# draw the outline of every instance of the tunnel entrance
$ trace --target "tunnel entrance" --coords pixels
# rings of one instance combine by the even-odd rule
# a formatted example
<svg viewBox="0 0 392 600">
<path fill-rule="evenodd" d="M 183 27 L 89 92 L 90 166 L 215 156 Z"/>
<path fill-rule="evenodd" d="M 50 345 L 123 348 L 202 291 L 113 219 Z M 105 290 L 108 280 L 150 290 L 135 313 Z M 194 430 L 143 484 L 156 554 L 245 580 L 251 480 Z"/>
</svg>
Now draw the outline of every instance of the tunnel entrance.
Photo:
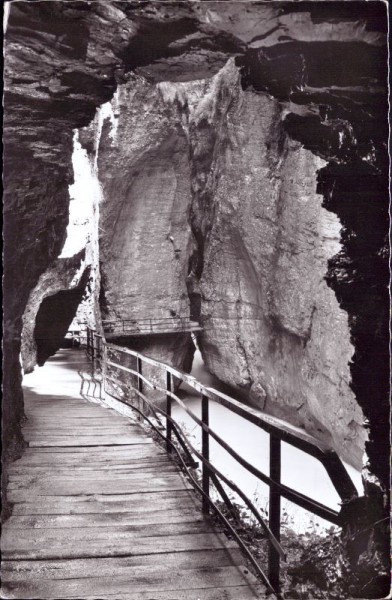
<svg viewBox="0 0 392 600">
<path fill-rule="evenodd" d="M 87 269 L 83 275 L 79 286 L 70 290 L 62 290 L 54 294 L 43 299 L 40 305 L 36 318 L 36 323 L 34 331 L 34 338 L 37 349 L 37 365 L 42 366 L 49 357 L 55 354 L 60 347 L 75 316 L 77 309 L 85 294 L 87 284 L 89 279 L 90 269 Z"/>
</svg>

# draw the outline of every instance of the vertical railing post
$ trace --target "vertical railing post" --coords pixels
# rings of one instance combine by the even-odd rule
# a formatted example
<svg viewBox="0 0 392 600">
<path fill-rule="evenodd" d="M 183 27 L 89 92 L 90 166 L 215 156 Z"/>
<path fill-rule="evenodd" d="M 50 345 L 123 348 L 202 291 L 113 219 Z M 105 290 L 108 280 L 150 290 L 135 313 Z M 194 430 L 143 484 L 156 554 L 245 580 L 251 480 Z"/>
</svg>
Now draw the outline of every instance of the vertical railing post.
<svg viewBox="0 0 392 600">
<path fill-rule="evenodd" d="M 269 526 L 276 539 L 280 542 L 281 499 L 280 492 L 274 486 L 270 486 L 269 497 Z M 281 440 L 273 435 L 270 435 L 270 478 L 279 484 L 281 480 Z M 280 559 L 279 554 L 271 544 L 269 550 L 269 579 L 276 592 L 280 592 Z"/>
<path fill-rule="evenodd" d="M 142 360 L 138 355 L 137 360 L 137 371 L 138 375 L 137 379 L 137 386 L 138 392 L 143 393 L 143 382 L 140 376 L 139 375 L 142 375 Z M 138 396 L 139 402 L 138 402 L 140 411 L 143 407 L 143 412 L 145 412 L 145 409 L 144 402 L 140 396 Z M 139 420 L 142 421 L 143 419 L 142 415 L 139 415 Z"/>
<path fill-rule="evenodd" d="M 94 338 L 94 329 L 92 329 L 91 332 L 91 360 L 93 369 L 93 373 L 94 373 L 94 369 L 95 363 L 94 365 L 95 357 Z"/>
<path fill-rule="evenodd" d="M 171 454 L 172 446 L 171 448 L 172 430 L 172 425 L 168 417 L 171 417 L 172 399 L 169 393 L 166 396 L 166 411 L 167 415 L 166 422 L 166 451 Z M 166 388 L 168 392 L 172 392 L 172 379 L 170 371 L 166 371 Z"/>
<path fill-rule="evenodd" d="M 95 330 L 93 333 L 93 366 L 94 374 L 97 368 L 97 357 L 98 353 L 97 346 L 97 340 Z"/>
<path fill-rule="evenodd" d="M 101 366 L 103 367 L 101 368 L 102 374 L 102 378 L 100 394 L 101 399 L 105 399 L 105 387 L 107 371 L 107 349 L 106 344 L 107 343 L 103 342 L 103 352 Z"/>
<path fill-rule="evenodd" d="M 203 492 L 207 495 L 208 499 L 210 495 L 210 478 L 209 469 L 207 465 L 203 462 L 202 471 L 202 486 Z M 202 395 L 202 421 L 203 425 L 209 426 L 209 401 L 208 396 Z M 204 427 L 202 430 L 202 455 L 205 460 L 209 461 L 209 432 L 204 430 Z M 210 504 L 207 498 L 203 496 L 202 505 L 202 509 L 203 513 L 209 513 Z"/>
<path fill-rule="evenodd" d="M 150 323 L 150 331 L 152 332 L 153 331 L 152 320 L 153 319 L 149 319 Z"/>
</svg>

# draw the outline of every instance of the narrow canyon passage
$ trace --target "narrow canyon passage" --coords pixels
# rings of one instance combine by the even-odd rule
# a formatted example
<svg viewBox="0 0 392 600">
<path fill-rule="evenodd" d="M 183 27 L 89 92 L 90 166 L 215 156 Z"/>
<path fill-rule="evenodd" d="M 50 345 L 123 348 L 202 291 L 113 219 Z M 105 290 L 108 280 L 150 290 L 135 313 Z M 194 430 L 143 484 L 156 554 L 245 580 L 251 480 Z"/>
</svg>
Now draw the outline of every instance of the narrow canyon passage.
<svg viewBox="0 0 392 600">
<path fill-rule="evenodd" d="M 129 515 L 143 523 L 142 541 L 152 526 L 157 547 L 171 539 L 161 513 L 182 511 L 180 500 L 192 494 L 176 469 L 146 435 L 147 430 L 108 409 L 77 397 L 77 368 L 82 367 L 120 401 L 144 402 L 152 414 L 164 411 L 155 435 L 163 434 L 168 452 L 173 432 L 170 419 L 183 423 L 193 449 L 176 441 L 206 495 L 217 492 L 234 525 L 267 568 L 275 594 L 306 600 L 381 599 L 390 592 L 390 279 L 388 5 L 384 0 L 257 1 L 85 0 L 17 1 L 6 3 L 4 63 L 4 319 L 2 496 L 7 545 L 23 564 L 27 552 L 46 552 L 41 531 L 53 536 L 47 546 L 67 557 L 84 548 L 77 523 L 85 522 L 89 546 L 95 532 L 107 554 L 74 559 L 89 561 L 97 584 L 103 559 L 116 550 L 108 532 L 117 529 L 120 553 L 137 531 L 122 513 L 119 495 L 132 504 Z M 157 593 L 159 576 L 168 594 L 172 588 L 177 557 L 172 552 L 160 575 L 154 568 L 155 547 L 148 546 L 143 581 L 134 574 L 139 558 L 114 555 L 113 571 L 130 568 L 114 592 L 101 587 L 103 599 L 125 593 L 125 576 L 153 587 L 134 592 L 146 600 Z M 146 522 L 151 491 L 131 487 L 136 480 L 145 486 L 161 485 L 162 509 L 150 511 L 161 521 Z M 29 563 L 24 572 L 11 569 L 15 584 L 27 573 L 60 580 L 64 565 L 53 561 L 49 577 Z M 205 597 L 225 599 L 224 572 L 205 580 Z M 258 507 L 242 506 L 232 507 L 226 492 L 239 485 Z M 76 596 L 85 565 L 76 563 L 63 592 Z M 82 352 L 63 348 L 82 334 L 91 362 L 89 368 Z M 195 569 L 208 569 L 202 548 L 193 553 Z M 73 468 L 78 494 L 62 496 Z M 55 599 L 60 583 L 31 591 Z M 37 494 L 47 502 L 47 515 L 17 512 L 39 508 Z M 165 498 L 165 481 L 185 484 Z M 222 479 L 213 481 L 210 459 L 220 468 Z M 111 567 L 103 568 L 101 585 L 110 585 Z M 100 484 L 106 486 L 110 503 L 97 497 Z M 189 408 L 202 418 L 196 429 L 188 414 Z M 203 518 L 195 513 L 194 528 L 206 526 Z M 174 599 L 187 598 L 185 588 L 177 588 Z M 184 531 L 175 538 L 179 544 L 190 538 Z M 184 550 L 180 570 L 189 570 Z M 194 600 L 201 578 L 195 572 Z M 7 591 L 12 598 L 14 581 L 9 579 Z M 238 587 L 234 576 L 229 598 Z"/>
<path fill-rule="evenodd" d="M 212 521 L 201 514 L 193 490 L 176 467 L 135 421 L 120 415 L 113 410 L 80 398 L 79 393 L 81 380 L 77 371 L 85 366 L 84 351 L 62 350 L 35 372 L 25 377 L 24 386 L 27 420 L 22 430 L 28 446 L 20 459 L 13 464 L 9 477 L 8 492 L 14 513 L 3 528 L 2 553 L 2 593 L 5 598 L 41 599 L 66 598 L 136 600 L 150 598 L 188 600 L 245 600 L 265 597 L 263 587 L 250 575 L 237 546 L 226 537 Z"/>
</svg>

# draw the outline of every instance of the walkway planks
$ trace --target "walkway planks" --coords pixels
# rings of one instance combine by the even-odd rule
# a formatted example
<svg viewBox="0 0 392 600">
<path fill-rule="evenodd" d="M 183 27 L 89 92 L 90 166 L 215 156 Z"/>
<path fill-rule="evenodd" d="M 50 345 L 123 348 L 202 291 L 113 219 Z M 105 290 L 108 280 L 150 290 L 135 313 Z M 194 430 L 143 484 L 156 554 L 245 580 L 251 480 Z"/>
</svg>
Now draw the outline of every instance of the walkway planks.
<svg viewBox="0 0 392 600">
<path fill-rule="evenodd" d="M 28 447 L 23 456 L 11 466 L 7 491 L 13 506 L 12 515 L 3 528 L 2 553 L 3 598 L 48 599 L 67 598 L 133 600 L 245 600 L 265 597 L 264 588 L 249 574 L 239 549 L 200 512 L 200 501 L 187 481 L 162 450 L 147 435 L 138 424 L 108 408 L 82 399 L 78 394 L 80 383 L 76 370 L 81 367 L 83 352 L 75 349 L 61 352 L 45 366 L 26 378 L 25 401 L 27 420 L 23 431 Z"/>
</svg>

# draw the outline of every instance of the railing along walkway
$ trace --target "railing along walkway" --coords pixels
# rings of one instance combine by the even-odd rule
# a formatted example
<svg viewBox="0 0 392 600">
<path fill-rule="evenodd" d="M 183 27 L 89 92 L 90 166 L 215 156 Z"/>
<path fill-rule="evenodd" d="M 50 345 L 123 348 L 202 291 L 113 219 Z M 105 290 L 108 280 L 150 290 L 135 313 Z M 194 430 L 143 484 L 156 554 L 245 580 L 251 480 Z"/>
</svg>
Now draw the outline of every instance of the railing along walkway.
<svg viewBox="0 0 392 600">
<path fill-rule="evenodd" d="M 204 513 L 211 511 L 216 513 L 247 556 L 254 569 L 269 590 L 280 596 L 280 561 L 286 559 L 286 553 L 280 542 L 281 516 L 281 497 L 336 525 L 343 526 L 342 511 L 338 512 L 281 483 L 281 441 L 285 442 L 320 460 L 341 499 L 342 506 L 359 495 L 343 463 L 335 452 L 304 432 L 299 432 L 211 388 L 207 388 L 182 371 L 129 349 L 109 344 L 93 330 L 89 329 L 87 350 L 95 368 L 102 374 L 102 392 L 132 407 L 156 432 L 165 441 L 167 454 L 176 454 L 193 485 L 202 497 L 202 508 Z M 270 446 L 269 451 L 270 469 L 268 475 L 244 459 L 212 429 L 209 420 L 209 403 L 211 399 L 270 434 Z M 253 475 L 269 487 L 269 523 L 264 519 L 255 505 L 237 485 L 227 477 L 210 461 L 209 444 L 210 437 L 214 439 L 226 452 Z M 237 495 L 262 528 L 269 547 L 269 557 L 267 570 L 260 564 L 239 533 L 235 524 L 237 513 L 227 493 L 227 487 Z M 202 430 L 202 449 L 198 450 L 171 415 L 173 401 L 181 406 Z M 185 382 L 201 395 L 202 415 L 200 420 L 174 392 L 176 384 Z M 234 519 L 229 519 L 220 509 L 211 490 L 211 483 Z M 161 399 L 165 398 L 165 409 L 150 400 L 147 389 L 162 393 Z M 196 460 L 200 461 L 202 469 L 201 483 L 196 479 L 188 465 L 194 465 Z M 151 367 L 155 373 L 151 377 Z M 149 377 L 145 373 L 148 367 Z"/>
<path fill-rule="evenodd" d="M 9 472 L 8 495 L 13 514 L 3 526 L 2 547 L 2 598 L 44 599 L 157 600 L 245 600 L 265 597 L 265 591 L 247 571 L 240 550 L 199 510 L 194 491 L 179 469 L 135 421 L 125 417 L 106 407 L 80 397 L 78 369 L 91 370 L 82 350 L 62 350 L 41 368 L 25 378 L 24 396 L 27 421 L 22 430 L 28 445 L 21 458 L 12 464 Z M 81 384 L 88 395 L 99 397 L 99 382 L 89 377 Z"/>
<path fill-rule="evenodd" d="M 171 333 L 192 332 L 200 331 L 203 329 L 198 322 L 192 320 L 188 317 L 179 317 L 157 318 L 134 319 L 114 320 L 105 320 L 102 322 L 105 335 L 107 339 L 118 337 L 135 337 L 149 335 L 159 335 Z"/>
</svg>

